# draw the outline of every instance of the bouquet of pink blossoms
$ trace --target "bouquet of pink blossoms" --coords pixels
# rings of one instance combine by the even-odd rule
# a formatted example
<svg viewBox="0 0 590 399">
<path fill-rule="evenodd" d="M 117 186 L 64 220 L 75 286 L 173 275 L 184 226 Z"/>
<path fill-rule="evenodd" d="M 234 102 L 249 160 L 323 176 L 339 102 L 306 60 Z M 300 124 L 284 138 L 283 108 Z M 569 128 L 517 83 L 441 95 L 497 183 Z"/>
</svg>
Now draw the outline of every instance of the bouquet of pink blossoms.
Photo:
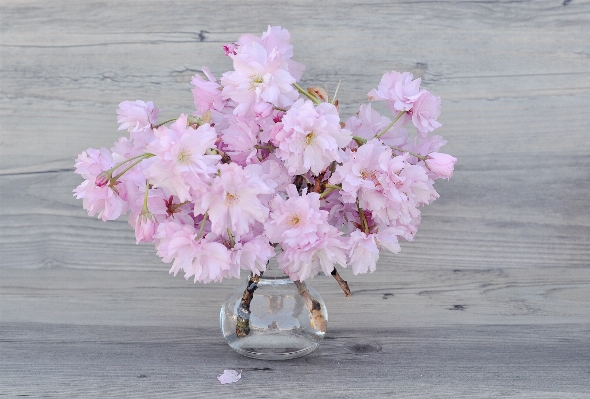
<svg viewBox="0 0 590 399">
<path fill-rule="evenodd" d="M 117 111 L 120 130 L 128 130 L 131 137 L 122 137 L 110 148 L 88 149 L 77 157 L 76 172 L 86 180 L 74 190 L 76 198 L 83 199 L 83 209 L 103 220 L 113 220 L 129 212 L 129 223 L 134 227 L 137 241 L 152 241 L 163 262 L 172 263 L 170 273 L 184 272 L 184 276 L 205 283 L 231 277 L 239 278 L 241 269 L 259 275 L 265 271 L 269 259 L 277 255 L 278 267 L 296 282 L 312 278 L 320 271 L 335 276 L 348 294 L 348 288 L 339 276 L 336 267 L 351 267 L 354 274 L 374 272 L 381 249 L 400 252 L 399 239 L 412 240 L 420 223 L 420 206 L 430 203 L 439 197 L 433 186 L 435 179 L 451 177 L 456 159 L 438 151 L 446 142 L 442 137 L 430 134 L 439 127 L 440 99 L 420 87 L 421 79 L 414 79 L 411 73 L 391 72 L 384 74 L 377 88 L 368 93 L 368 101 L 384 101 L 391 112 L 389 117 L 380 114 L 368 104 L 362 104 L 356 115 L 341 121 L 337 100 L 320 87 L 304 89 L 298 84 L 305 66 L 292 60 L 293 52 L 289 32 L 281 27 L 270 27 L 261 36 L 243 35 L 237 42 L 224 46 L 225 54 L 233 60 L 234 70 L 225 72 L 219 81 L 205 66 L 192 80 L 195 111 L 164 122 L 157 121 L 159 112 L 152 102 L 123 101 Z M 406 126 L 415 126 L 416 135 L 410 138 Z"/>
</svg>

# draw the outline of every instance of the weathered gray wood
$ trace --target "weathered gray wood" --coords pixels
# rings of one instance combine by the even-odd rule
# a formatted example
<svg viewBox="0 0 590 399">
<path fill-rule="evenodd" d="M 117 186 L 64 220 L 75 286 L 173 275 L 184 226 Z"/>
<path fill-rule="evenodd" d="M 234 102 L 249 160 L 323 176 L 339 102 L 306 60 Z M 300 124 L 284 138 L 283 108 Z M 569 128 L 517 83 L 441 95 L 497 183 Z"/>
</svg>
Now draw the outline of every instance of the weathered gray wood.
<svg viewBox="0 0 590 399">
<path fill-rule="evenodd" d="M 393 2 L 331 1 L 250 2 L 140 1 L 115 2 L 4 0 L 0 3 L 0 394 L 54 397 L 314 397 L 486 397 L 587 398 L 590 390 L 590 2 L 575 0 L 520 2 L 469 1 Z M 246 32 L 261 33 L 269 23 L 289 28 L 295 47 L 295 59 L 307 65 L 303 84 L 326 84 L 331 90 L 342 80 L 339 95 L 343 116 L 352 114 L 384 72 L 394 69 L 422 76 L 424 86 L 443 99 L 441 134 L 450 142 L 444 149 L 459 159 L 453 179 L 436 184 L 442 198 L 424 210 L 422 226 L 414 243 L 404 243 L 400 255 L 383 255 L 376 273 L 360 276 L 343 271 L 354 293 L 348 302 L 332 279 L 316 278 L 311 284 L 324 296 L 330 315 L 328 336 L 319 350 L 304 358 L 286 362 L 257 361 L 234 354 L 217 331 L 219 306 L 237 280 L 203 286 L 170 276 L 149 245 L 134 246 L 133 232 L 125 220 L 106 223 L 87 217 L 70 192 L 81 181 L 72 173 L 75 156 L 88 147 L 109 146 L 118 136 L 115 109 L 122 100 L 153 100 L 165 117 L 192 110 L 189 78 L 205 64 L 218 76 L 232 66 L 219 47 Z M 221 387 L 215 377 L 226 368 L 244 369 L 241 382 Z"/>
</svg>

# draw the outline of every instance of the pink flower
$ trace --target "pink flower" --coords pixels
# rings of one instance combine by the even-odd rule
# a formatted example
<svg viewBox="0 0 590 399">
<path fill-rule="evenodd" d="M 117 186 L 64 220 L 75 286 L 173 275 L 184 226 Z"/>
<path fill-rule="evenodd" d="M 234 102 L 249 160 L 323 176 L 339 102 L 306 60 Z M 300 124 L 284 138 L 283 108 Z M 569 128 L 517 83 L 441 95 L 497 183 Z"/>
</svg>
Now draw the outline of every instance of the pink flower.
<svg viewBox="0 0 590 399">
<path fill-rule="evenodd" d="M 265 224 L 265 230 L 267 236 L 271 242 L 280 244 L 284 247 L 288 247 L 297 248 L 306 246 L 317 241 L 321 232 L 320 225 L 327 225 L 328 212 L 320 209 L 320 195 L 316 193 L 309 193 L 299 196 L 294 185 L 288 185 L 286 191 L 289 197 L 286 201 L 278 194 L 271 202 L 271 207 L 272 211 L 268 220 Z"/>
<path fill-rule="evenodd" d="M 256 173 L 260 169 L 244 168 L 234 163 L 220 165 L 219 174 L 213 181 L 209 189 L 203 193 L 200 201 L 195 204 L 195 214 L 203 214 L 207 211 L 212 224 L 212 231 L 216 234 L 225 234 L 228 227 L 234 235 L 246 234 L 249 230 L 249 226 L 256 221 L 264 222 L 268 216 L 269 208 L 261 202 L 259 195 L 271 194 L 275 191 L 267 186 Z"/>
<path fill-rule="evenodd" d="M 395 111 L 407 111 L 411 110 L 416 99 L 419 94 L 421 80 L 420 78 L 413 80 L 413 75 L 407 71 L 402 74 L 394 70 L 389 73 L 384 74 L 379 84 L 378 89 L 372 89 L 367 95 L 369 101 L 386 100 L 390 109 L 395 113 Z"/>
<path fill-rule="evenodd" d="M 117 110 L 118 118 L 118 122 L 120 126 L 118 130 L 128 130 L 131 134 L 131 138 L 135 141 L 137 141 L 139 146 L 144 146 L 154 138 L 152 131 L 153 127 L 156 123 L 159 110 L 155 108 L 153 102 L 146 102 L 139 100 L 133 101 L 124 101 L 120 103 Z"/>
<path fill-rule="evenodd" d="M 128 210 L 127 204 L 121 197 L 109 184 L 110 176 L 105 176 L 104 172 L 110 170 L 114 165 L 112 154 L 105 147 L 98 150 L 90 148 L 78 155 L 75 167 L 75 173 L 79 174 L 86 180 L 73 190 L 77 199 L 83 199 L 83 209 L 88 211 L 89 217 L 98 213 L 98 217 L 104 221 L 116 219 Z"/>
<path fill-rule="evenodd" d="M 220 83 L 224 86 L 222 92 L 224 98 L 234 100 L 237 104 L 234 113 L 241 116 L 247 115 L 253 105 L 259 102 L 267 102 L 282 108 L 291 105 L 298 96 L 298 92 L 291 85 L 297 81 L 289 72 L 288 64 L 282 58 L 277 48 L 269 52 L 260 44 L 252 41 L 241 46 L 237 55 L 229 54 L 233 61 L 235 71 L 224 73 Z"/>
<path fill-rule="evenodd" d="M 161 187 L 167 189 L 170 193 L 178 196 L 181 202 L 193 199 L 192 191 L 200 192 L 207 189 L 206 184 L 217 170 L 217 165 L 221 157 L 217 155 L 209 155 L 208 150 L 215 146 L 217 135 L 214 128 L 207 124 L 202 125 L 195 129 L 187 126 L 187 116 L 183 114 L 178 119 L 170 128 L 162 127 L 157 130 L 157 139 L 146 149 L 155 155 L 150 166 L 146 169 L 145 174 L 147 178 L 154 187 Z"/>
<path fill-rule="evenodd" d="M 256 157 L 258 150 L 255 146 L 259 143 L 257 136 L 260 128 L 258 124 L 251 120 L 250 121 L 238 116 L 235 116 L 230 119 L 230 125 L 227 129 L 223 130 L 221 136 L 222 140 L 225 144 L 224 151 L 231 157 L 232 161 L 237 163 L 242 166 L 258 161 Z"/>
<path fill-rule="evenodd" d="M 341 149 L 347 145 L 352 138 L 351 132 L 341 128 L 338 112 L 335 106 L 329 103 L 323 103 L 315 107 L 311 101 L 300 99 L 289 109 L 282 119 L 282 129 L 279 124 L 272 138 L 274 144 L 278 146 L 275 154 L 284 161 L 291 175 L 303 174 L 309 171 L 317 175 L 330 165 L 332 161 L 341 162 L 344 154 Z"/>
<path fill-rule="evenodd" d="M 358 230 L 351 232 L 349 241 L 350 249 L 350 263 L 354 275 L 357 275 L 361 273 L 374 272 L 376 269 L 376 262 L 378 261 L 380 252 L 375 239 L 377 235 L 373 234 L 368 235 Z"/>
<path fill-rule="evenodd" d="M 324 225 L 329 226 L 325 230 L 314 243 L 303 247 L 295 248 L 284 248 L 283 252 L 277 257 L 279 268 L 289 275 L 290 279 L 296 281 L 303 281 L 307 279 L 312 278 L 318 273 L 320 269 L 327 275 L 331 273 L 336 263 L 343 267 L 346 267 L 346 246 L 341 237 L 341 233 L 334 226 Z"/>
<path fill-rule="evenodd" d="M 183 224 L 174 218 L 170 218 L 158 225 L 156 233 L 154 236 L 156 249 L 158 256 L 162 257 L 162 261 L 166 263 L 174 262 L 169 273 L 175 276 L 181 270 L 186 268 L 190 269 L 195 256 L 195 242 L 197 234 L 193 225 Z"/>
<path fill-rule="evenodd" d="M 328 275 L 333 269 L 335 262 L 346 268 L 345 245 L 340 237 L 342 233 L 335 227 L 328 223 L 328 212 L 320 209 L 319 193 L 303 193 L 300 197 L 294 185 L 288 185 L 287 190 L 290 199 L 284 200 L 279 196 L 275 196 L 271 203 L 272 211 L 268 220 L 265 224 L 265 232 L 271 242 L 280 244 L 283 251 L 277 258 L 280 268 L 290 275 L 291 279 L 302 281 L 315 276 L 320 268 Z"/>
<path fill-rule="evenodd" d="M 341 165 L 337 166 L 335 172 L 330 179 L 330 184 L 342 184 L 341 194 L 344 202 L 354 203 L 358 197 L 361 201 L 361 207 L 365 203 L 369 203 L 374 207 L 382 208 L 386 206 L 387 199 L 384 194 L 381 185 L 382 177 L 387 174 L 387 162 L 391 159 L 392 153 L 391 149 L 383 144 L 379 139 L 372 139 L 360 147 L 355 151 L 347 150 L 348 159 Z"/>
<path fill-rule="evenodd" d="M 427 167 L 439 178 L 446 178 L 448 179 L 453 175 L 454 165 L 457 159 L 447 154 L 443 153 L 431 152 L 425 161 Z"/>
<path fill-rule="evenodd" d="M 194 276 L 194 282 L 199 281 L 204 283 L 213 282 L 219 282 L 226 277 L 232 277 L 231 273 L 232 263 L 230 253 L 226 246 L 218 242 L 210 242 L 206 240 L 202 240 L 195 245 L 195 258 L 191 265 L 184 268 L 185 272 L 185 280 Z"/>
<path fill-rule="evenodd" d="M 80 174 L 85 180 L 96 180 L 97 178 L 103 171 L 107 171 L 113 167 L 114 163 L 112 155 L 110 151 L 104 147 L 99 149 L 90 148 L 78 155 L 75 165 L 75 173 Z"/>
<path fill-rule="evenodd" d="M 442 125 L 436 120 L 440 114 L 440 110 L 441 102 L 440 97 L 435 96 L 424 89 L 416 99 L 411 110 L 412 121 L 418 132 L 423 137 L 425 137 L 427 133 L 431 132 Z"/>
<path fill-rule="evenodd" d="M 206 112 L 211 110 L 220 111 L 225 107 L 226 101 L 223 100 L 221 91 L 222 89 L 217 80 L 207 67 L 203 67 L 202 71 L 209 80 L 204 80 L 198 73 L 192 78 L 191 83 L 194 87 L 192 90 L 194 101 L 198 116 L 202 116 Z"/>
<path fill-rule="evenodd" d="M 259 235 L 246 242 L 237 241 L 232 251 L 231 249 L 232 262 L 237 265 L 243 270 L 247 270 L 257 275 L 266 270 L 266 266 L 268 262 L 275 254 L 275 249 L 269 243 L 266 237 Z"/>
<path fill-rule="evenodd" d="M 371 104 L 362 104 L 356 115 L 351 117 L 346 121 L 345 128 L 351 131 L 353 135 L 368 140 L 372 139 L 390 124 L 391 120 L 372 109 Z M 380 136 L 380 140 L 387 145 L 398 147 L 405 145 L 408 139 L 408 134 L 407 130 L 403 128 L 403 124 L 398 122 L 384 134 Z M 349 145 L 356 144 L 352 140 Z"/>
<path fill-rule="evenodd" d="M 93 181 L 86 180 L 74 190 L 75 195 L 77 199 L 83 199 L 83 209 L 88 211 L 89 216 L 92 216 L 98 213 L 98 217 L 104 221 L 109 220 L 114 220 L 126 212 L 128 208 L 126 202 L 112 189 L 108 186 L 97 187 Z"/>
</svg>

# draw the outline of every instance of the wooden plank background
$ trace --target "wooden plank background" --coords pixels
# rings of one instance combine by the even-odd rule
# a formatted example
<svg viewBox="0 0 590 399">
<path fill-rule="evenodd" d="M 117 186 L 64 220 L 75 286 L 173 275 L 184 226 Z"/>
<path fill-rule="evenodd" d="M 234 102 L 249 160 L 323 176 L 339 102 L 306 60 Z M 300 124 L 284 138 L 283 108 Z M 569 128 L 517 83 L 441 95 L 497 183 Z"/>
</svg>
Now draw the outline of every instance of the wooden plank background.
<svg viewBox="0 0 590 399">
<path fill-rule="evenodd" d="M 581 0 L 531 1 L 221 1 L 80 1 L 1 0 L 0 163 L 0 396 L 65 397 L 368 397 L 443 398 L 476 397 L 589 398 L 590 387 L 590 2 Z M 440 133 L 450 142 L 444 149 L 458 158 L 454 178 L 436 184 L 442 198 L 423 210 L 423 223 L 414 243 L 403 243 L 400 255 L 382 257 L 376 273 L 355 277 L 344 271 L 354 293 L 348 302 L 331 279 L 317 278 L 311 284 L 324 296 L 330 315 L 327 338 L 319 349 L 305 358 L 280 363 L 239 357 L 225 343 L 218 329 L 219 305 L 237 281 L 202 286 L 169 276 L 150 245 L 135 246 L 133 232 L 124 220 L 107 223 L 88 217 L 70 192 L 81 180 L 72 172 L 75 156 L 88 147 L 110 146 L 118 137 L 115 109 L 121 100 L 153 100 L 164 118 L 192 110 L 189 78 L 205 64 L 218 76 L 232 66 L 220 48 L 243 33 L 261 34 L 268 24 L 285 26 L 292 34 L 296 60 L 307 65 L 303 85 L 327 85 L 331 90 L 342 80 L 339 95 L 343 117 L 352 114 L 387 70 L 410 71 L 423 79 L 423 86 L 443 99 Z M 241 381 L 222 387 L 215 377 L 227 368 L 244 370 Z"/>
</svg>

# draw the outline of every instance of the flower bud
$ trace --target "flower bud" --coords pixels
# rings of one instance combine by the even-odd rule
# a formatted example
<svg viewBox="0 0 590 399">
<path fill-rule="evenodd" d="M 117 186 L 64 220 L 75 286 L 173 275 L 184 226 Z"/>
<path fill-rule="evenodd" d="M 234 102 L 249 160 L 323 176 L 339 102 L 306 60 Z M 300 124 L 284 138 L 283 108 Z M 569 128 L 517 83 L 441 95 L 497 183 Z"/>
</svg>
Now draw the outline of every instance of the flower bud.
<svg viewBox="0 0 590 399">
<path fill-rule="evenodd" d="M 223 47 L 226 56 L 234 55 L 238 54 L 236 50 L 238 46 L 238 43 L 231 43 L 223 45 Z"/>
<path fill-rule="evenodd" d="M 96 177 L 95 181 L 95 185 L 98 187 L 103 187 L 107 185 L 110 181 L 112 177 L 111 173 L 107 171 L 103 171 Z"/>
<path fill-rule="evenodd" d="M 448 154 L 433 152 L 427 155 L 425 162 L 427 167 L 439 178 L 446 178 L 448 179 L 453 175 L 454 165 L 457 159 Z"/>
<path fill-rule="evenodd" d="M 307 88 L 307 91 L 313 96 L 319 99 L 323 102 L 328 102 L 328 95 L 325 89 L 322 88 L 317 86 L 313 86 L 315 87 L 311 87 Z"/>
</svg>

